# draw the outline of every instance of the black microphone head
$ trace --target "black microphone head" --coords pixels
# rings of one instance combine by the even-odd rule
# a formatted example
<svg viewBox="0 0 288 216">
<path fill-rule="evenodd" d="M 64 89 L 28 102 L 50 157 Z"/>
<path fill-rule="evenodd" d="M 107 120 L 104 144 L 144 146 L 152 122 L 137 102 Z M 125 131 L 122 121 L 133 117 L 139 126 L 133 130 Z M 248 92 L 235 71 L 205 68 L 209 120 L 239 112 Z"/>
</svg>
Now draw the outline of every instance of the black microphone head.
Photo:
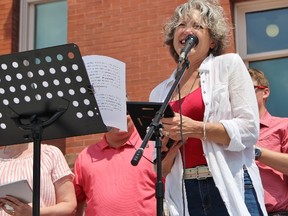
<svg viewBox="0 0 288 216">
<path fill-rule="evenodd" d="M 185 40 L 185 42 L 192 43 L 196 44 L 193 46 L 197 46 L 199 42 L 199 40 L 197 36 L 190 34 L 192 35 L 188 35 Z"/>
<path fill-rule="evenodd" d="M 181 51 L 180 55 L 179 56 L 178 63 L 180 63 L 185 59 L 186 59 L 188 54 L 193 47 L 197 46 L 199 41 L 197 37 L 198 36 L 192 35 L 188 35 L 185 39 L 185 45 Z"/>
</svg>

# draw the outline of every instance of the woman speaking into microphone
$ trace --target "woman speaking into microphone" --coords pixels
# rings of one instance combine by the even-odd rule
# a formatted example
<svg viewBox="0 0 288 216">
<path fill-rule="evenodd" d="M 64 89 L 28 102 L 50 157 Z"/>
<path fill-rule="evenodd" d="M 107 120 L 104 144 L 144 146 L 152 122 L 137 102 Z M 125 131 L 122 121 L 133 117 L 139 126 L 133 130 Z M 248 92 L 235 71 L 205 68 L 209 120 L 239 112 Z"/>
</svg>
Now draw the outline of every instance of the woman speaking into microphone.
<svg viewBox="0 0 288 216">
<path fill-rule="evenodd" d="M 191 0 L 178 6 L 172 16 L 164 26 L 164 41 L 179 69 L 188 60 L 189 66 L 179 83 L 179 87 L 173 94 L 170 101 L 170 105 L 175 113 L 174 117 L 161 119 L 163 127 L 163 151 L 168 151 L 162 162 L 162 173 L 166 178 L 165 199 L 171 215 L 223 216 L 228 215 L 234 216 L 261 215 L 267 215 L 264 204 L 263 191 L 258 169 L 254 160 L 254 146 L 258 138 L 259 126 L 257 103 L 251 79 L 246 67 L 239 55 L 234 53 L 224 54 L 229 42 L 231 29 L 229 25 L 223 9 L 216 0 Z M 150 94 L 150 101 L 157 102 L 163 102 L 175 80 L 176 69 L 170 77 L 155 87 Z M 168 149 L 165 145 L 169 139 L 174 139 L 174 144 Z"/>
</svg>

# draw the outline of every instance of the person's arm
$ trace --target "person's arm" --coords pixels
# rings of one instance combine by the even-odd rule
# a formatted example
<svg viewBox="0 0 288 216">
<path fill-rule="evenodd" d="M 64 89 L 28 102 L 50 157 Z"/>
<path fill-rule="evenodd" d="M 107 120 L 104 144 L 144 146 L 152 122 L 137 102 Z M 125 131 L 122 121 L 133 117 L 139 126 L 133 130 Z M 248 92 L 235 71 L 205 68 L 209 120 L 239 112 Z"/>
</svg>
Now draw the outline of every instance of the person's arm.
<svg viewBox="0 0 288 216">
<path fill-rule="evenodd" d="M 163 125 L 163 135 L 166 136 L 163 142 L 162 150 L 168 151 L 166 156 L 162 162 L 162 173 L 164 177 L 170 172 L 172 167 L 179 148 L 180 148 L 182 144 L 181 139 L 183 137 L 184 142 L 189 138 L 193 137 L 194 138 L 209 140 L 219 144 L 226 145 L 228 146 L 230 142 L 230 138 L 224 126 L 220 123 L 206 123 L 204 127 L 204 122 L 196 121 L 186 116 L 182 116 L 182 130 L 180 130 L 180 115 L 177 113 L 175 113 L 175 116 L 171 118 L 162 118 L 161 121 Z M 167 142 L 168 138 L 175 140 L 175 144 L 168 150 L 165 146 Z M 182 134 L 179 132 L 182 131 Z"/>
<path fill-rule="evenodd" d="M 181 139 L 181 135 L 180 131 L 182 131 L 182 135 L 184 141 L 191 137 L 201 139 L 211 140 L 216 143 L 218 143 L 224 145 L 229 145 L 230 141 L 230 138 L 224 126 L 220 123 L 206 123 L 204 126 L 204 122 L 194 120 L 185 116 L 182 116 L 182 130 L 180 130 L 180 115 L 177 113 L 175 113 L 175 116 L 171 118 L 164 118 L 161 120 L 163 125 L 163 134 L 166 135 L 169 133 L 169 138 L 174 139 L 172 140 L 180 141 Z"/>
<path fill-rule="evenodd" d="M 86 200 L 86 194 L 83 187 L 84 185 L 82 173 L 82 162 L 81 164 L 83 154 L 79 154 L 74 164 L 74 175 L 75 175 L 73 180 L 75 191 L 77 202 L 76 216 L 82 216 L 85 211 L 86 205 L 87 205 Z"/>
<path fill-rule="evenodd" d="M 53 216 L 51 215 L 58 216 L 62 216 L 75 215 L 76 208 L 77 204 L 76 199 L 74 187 L 72 180 L 68 179 L 65 177 L 54 183 L 56 195 L 56 205 L 48 207 L 44 207 L 40 209 L 40 215 L 43 216 Z"/>
<path fill-rule="evenodd" d="M 277 152 L 264 148 L 261 147 L 260 150 L 261 150 L 261 154 L 257 160 L 262 163 L 278 171 L 284 173 L 282 174 L 288 175 L 288 154 L 286 153 Z"/>
</svg>

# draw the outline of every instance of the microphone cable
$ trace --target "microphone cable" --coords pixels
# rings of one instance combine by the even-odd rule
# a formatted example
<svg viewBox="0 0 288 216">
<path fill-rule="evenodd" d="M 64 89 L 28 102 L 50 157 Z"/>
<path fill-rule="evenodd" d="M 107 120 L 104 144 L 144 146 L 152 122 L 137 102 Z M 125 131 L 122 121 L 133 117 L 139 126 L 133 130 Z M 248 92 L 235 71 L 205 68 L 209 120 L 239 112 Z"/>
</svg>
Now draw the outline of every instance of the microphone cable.
<svg viewBox="0 0 288 216">
<path fill-rule="evenodd" d="M 185 196 L 184 192 L 185 192 L 184 188 L 185 186 L 184 175 L 186 164 L 185 144 L 183 136 L 183 132 L 182 130 L 183 126 L 182 122 L 182 113 L 181 98 L 180 83 L 177 88 L 178 94 L 178 104 L 179 108 L 180 122 L 180 133 L 181 137 L 182 149 L 180 150 L 182 153 L 182 162 L 183 166 L 181 184 L 182 182 L 182 188 L 181 186 L 182 192 L 181 191 L 182 196 L 183 214 L 183 216 L 185 216 L 185 206 L 186 208 L 185 201 Z"/>
</svg>

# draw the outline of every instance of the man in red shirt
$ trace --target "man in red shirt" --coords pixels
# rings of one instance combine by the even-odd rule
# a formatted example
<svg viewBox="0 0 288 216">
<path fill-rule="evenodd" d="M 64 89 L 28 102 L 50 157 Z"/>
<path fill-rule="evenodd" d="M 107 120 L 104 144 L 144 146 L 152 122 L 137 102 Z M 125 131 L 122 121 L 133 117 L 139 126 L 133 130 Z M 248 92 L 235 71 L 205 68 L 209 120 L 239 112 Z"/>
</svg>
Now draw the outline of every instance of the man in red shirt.
<svg viewBox="0 0 288 216">
<path fill-rule="evenodd" d="M 255 151 L 255 159 L 258 160 L 257 164 L 259 168 L 265 194 L 265 204 L 269 216 L 277 216 L 288 215 L 288 142 L 288 118 L 283 118 L 272 116 L 268 111 L 266 107 L 266 103 L 270 93 L 269 82 L 262 71 L 255 69 L 249 69 L 249 72 L 252 78 L 259 108 L 260 124 L 260 134 Z"/>
<path fill-rule="evenodd" d="M 156 205 L 155 190 L 156 174 L 153 169 L 153 165 L 151 160 L 154 146 L 152 142 L 149 142 L 143 154 L 142 158 L 137 166 L 132 166 L 131 162 L 136 150 L 141 146 L 142 141 L 129 115 L 127 118 L 128 128 L 127 133 L 114 128 L 106 133 L 101 141 L 88 147 L 81 152 L 76 160 L 74 169 L 75 175 L 74 182 L 77 200 L 77 215 L 83 215 L 85 204 L 86 202 L 85 216 L 108 216 L 112 215 L 123 216 L 136 216 L 134 215 L 149 216 L 156 215 Z"/>
</svg>

